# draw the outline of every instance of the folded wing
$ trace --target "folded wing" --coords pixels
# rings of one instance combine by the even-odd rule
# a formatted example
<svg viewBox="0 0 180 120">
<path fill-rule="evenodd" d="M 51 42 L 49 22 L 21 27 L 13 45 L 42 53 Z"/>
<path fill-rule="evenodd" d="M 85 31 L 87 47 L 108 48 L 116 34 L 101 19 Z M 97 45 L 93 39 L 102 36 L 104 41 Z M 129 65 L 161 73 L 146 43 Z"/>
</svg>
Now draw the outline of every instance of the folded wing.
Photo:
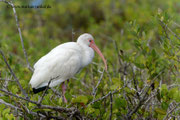
<svg viewBox="0 0 180 120">
<path fill-rule="evenodd" d="M 55 48 L 46 55 L 44 56 L 40 59 L 37 62 L 34 66 L 35 71 L 34 72 L 30 81 L 32 88 L 38 88 L 42 87 L 47 86 L 49 81 L 51 80 L 50 85 L 50 87 L 53 87 L 66 80 L 74 76 L 81 68 L 82 59 L 81 52 L 80 48 L 74 43 L 66 43 L 65 45 L 61 45 Z"/>
</svg>

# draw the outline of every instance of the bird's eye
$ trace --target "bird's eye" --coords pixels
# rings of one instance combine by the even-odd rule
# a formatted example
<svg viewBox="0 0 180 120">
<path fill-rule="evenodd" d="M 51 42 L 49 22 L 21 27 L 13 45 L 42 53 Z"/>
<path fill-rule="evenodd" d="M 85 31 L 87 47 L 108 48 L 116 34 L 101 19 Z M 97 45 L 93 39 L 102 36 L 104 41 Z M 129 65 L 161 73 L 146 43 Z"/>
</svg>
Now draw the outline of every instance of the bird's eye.
<svg viewBox="0 0 180 120">
<path fill-rule="evenodd" d="M 89 40 L 89 42 L 92 42 L 92 40 Z"/>
</svg>

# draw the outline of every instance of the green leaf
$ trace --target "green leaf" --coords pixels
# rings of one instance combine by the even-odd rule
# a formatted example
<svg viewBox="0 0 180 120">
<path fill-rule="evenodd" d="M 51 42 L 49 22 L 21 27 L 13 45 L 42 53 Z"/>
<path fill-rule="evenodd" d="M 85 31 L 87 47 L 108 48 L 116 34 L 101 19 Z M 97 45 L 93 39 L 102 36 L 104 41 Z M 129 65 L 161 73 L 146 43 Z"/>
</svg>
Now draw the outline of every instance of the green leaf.
<svg viewBox="0 0 180 120">
<path fill-rule="evenodd" d="M 134 40 L 134 43 L 137 48 L 139 48 L 141 45 L 142 44 L 138 41 L 140 40 Z"/>
<path fill-rule="evenodd" d="M 155 58 L 157 54 L 154 48 L 151 53 L 151 55 Z"/>
<path fill-rule="evenodd" d="M 62 105 L 63 101 L 62 102 L 62 98 L 63 97 L 59 98 L 58 103 L 60 105 Z"/>
<path fill-rule="evenodd" d="M 115 99 L 115 107 L 119 109 L 120 109 L 120 107 L 126 108 L 127 104 L 126 100 L 123 98 L 119 98 Z"/>
<path fill-rule="evenodd" d="M 10 108 L 7 108 L 2 111 L 2 115 L 5 116 L 10 113 Z"/>
<path fill-rule="evenodd" d="M 166 111 L 160 108 L 155 108 L 155 112 L 157 112 L 157 113 L 162 115 L 166 115 Z"/>
<path fill-rule="evenodd" d="M 81 95 L 76 98 L 72 99 L 72 102 L 75 103 L 82 103 L 86 104 L 88 101 L 88 97 L 86 96 Z"/>
<path fill-rule="evenodd" d="M 3 111 L 5 107 L 5 105 L 4 104 L 0 104 L 0 111 Z"/>
<path fill-rule="evenodd" d="M 167 102 L 163 102 L 162 101 L 161 106 L 163 110 L 167 110 L 169 106 Z"/>
<path fill-rule="evenodd" d="M 91 105 L 88 105 L 88 106 L 85 111 L 86 113 L 90 114 L 94 112 L 95 111 L 94 107 L 93 109 Z"/>
<path fill-rule="evenodd" d="M 168 92 L 167 85 L 166 84 L 162 84 L 161 89 L 161 97 L 165 97 L 163 98 L 167 97 Z"/>
</svg>

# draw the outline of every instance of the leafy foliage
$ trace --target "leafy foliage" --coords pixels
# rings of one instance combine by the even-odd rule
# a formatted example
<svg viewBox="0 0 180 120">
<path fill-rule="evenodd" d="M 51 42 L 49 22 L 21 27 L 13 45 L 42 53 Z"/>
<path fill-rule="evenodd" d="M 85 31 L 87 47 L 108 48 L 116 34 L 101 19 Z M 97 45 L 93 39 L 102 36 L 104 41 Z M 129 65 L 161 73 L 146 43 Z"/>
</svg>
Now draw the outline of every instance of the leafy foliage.
<svg viewBox="0 0 180 120">
<path fill-rule="evenodd" d="M 43 1 L 43 4 L 52 6 L 49 8 L 30 9 L 26 8 L 16 8 L 20 26 L 24 40 L 24 44 L 28 55 L 28 59 L 32 65 L 41 57 L 54 47 L 64 42 L 75 41 L 80 34 L 86 32 L 90 33 L 94 36 L 96 44 L 99 46 L 107 60 L 108 64 L 108 72 L 104 72 L 100 58 L 96 56 L 93 63 L 84 69 L 80 73 L 70 80 L 66 94 L 68 101 L 66 105 L 61 98 L 61 89 L 58 85 L 55 89 L 57 93 L 53 92 L 52 90 L 48 90 L 42 101 L 42 105 L 47 105 L 57 107 L 70 108 L 64 112 L 58 112 L 59 108 L 55 110 L 47 107 L 40 107 L 36 104 L 21 99 L 8 94 L 1 90 L 5 90 L 19 96 L 24 97 L 21 90 L 18 86 L 15 79 L 9 71 L 2 56 L 0 58 L 0 87 L 1 91 L 0 102 L 0 118 L 5 119 L 37 119 L 43 116 L 48 119 L 67 119 L 73 117 L 77 119 L 83 118 L 88 119 L 159 119 L 180 119 L 180 89 L 179 68 L 180 54 L 179 50 L 180 40 L 179 36 L 180 30 L 179 0 L 118 0 L 85 0 L 87 1 L 79 0 L 64 0 L 58 1 L 53 0 L 49 1 Z M 43 93 L 33 94 L 31 89 L 28 83 L 31 77 L 32 73 L 26 66 L 26 62 L 22 48 L 12 8 L 8 8 L 4 2 L 0 2 L 0 21 L 1 25 L 0 40 L 0 48 L 5 54 L 6 59 L 20 82 L 23 88 L 28 93 L 30 100 L 38 102 Z M 15 5 L 23 5 L 30 4 L 30 1 L 13 1 Z M 76 107 L 78 111 L 67 112 Z M 99 85 L 97 83 L 101 81 Z"/>
</svg>

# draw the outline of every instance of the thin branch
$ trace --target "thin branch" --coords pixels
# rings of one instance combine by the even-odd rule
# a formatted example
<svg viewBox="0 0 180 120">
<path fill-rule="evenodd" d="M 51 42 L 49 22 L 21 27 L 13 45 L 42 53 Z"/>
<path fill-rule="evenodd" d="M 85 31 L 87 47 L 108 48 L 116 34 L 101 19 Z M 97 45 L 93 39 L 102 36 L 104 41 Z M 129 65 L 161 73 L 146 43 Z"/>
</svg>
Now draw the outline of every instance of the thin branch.
<svg viewBox="0 0 180 120">
<path fill-rule="evenodd" d="M 38 102 L 38 104 L 42 104 L 41 103 L 46 93 L 49 88 L 50 82 L 51 84 L 52 78 L 48 83 L 48 85 L 44 91 L 42 96 L 41 97 Z"/>
<path fill-rule="evenodd" d="M 3 92 L 7 95 L 9 95 L 17 98 L 20 99 L 30 102 L 34 104 L 38 105 L 38 103 L 29 99 L 16 95 L 8 91 L 1 89 L 0 90 L 1 91 Z"/>
<path fill-rule="evenodd" d="M 71 32 L 72 36 L 71 35 L 72 39 L 72 42 L 74 42 L 74 37 L 75 33 L 72 27 L 72 34 Z"/>
<path fill-rule="evenodd" d="M 0 79 L 2 81 L 8 81 L 15 82 L 17 81 L 9 79 L 1 78 Z"/>
<path fill-rule="evenodd" d="M 117 89 L 116 89 L 112 92 L 110 92 L 104 96 L 98 99 L 94 100 L 88 104 L 94 104 L 94 103 L 105 99 L 109 96 L 111 95 L 109 94 L 115 94 L 116 93 L 121 89 L 122 89 L 123 88 Z"/>
<path fill-rule="evenodd" d="M 21 91 L 26 98 L 28 98 L 28 96 L 24 89 L 22 87 L 20 83 L 18 78 L 17 78 L 15 74 L 8 63 L 6 58 L 5 58 L 4 54 L 0 49 L 0 54 L 1 54 L 4 60 L 4 61 L 6 64 L 10 72 L 16 81 L 18 85 L 21 90 Z"/>
<path fill-rule="evenodd" d="M 179 105 L 180 107 L 180 103 L 178 103 L 178 104 L 174 106 L 175 107 L 171 109 L 166 115 L 163 119 L 163 120 L 167 120 L 167 119 L 170 113 L 171 114 Z"/>
<path fill-rule="evenodd" d="M 177 34 L 172 31 L 164 22 L 160 20 L 160 21 L 164 26 L 164 27 L 172 33 L 176 38 L 180 40 L 180 39 L 179 35 L 178 37 Z"/>
<path fill-rule="evenodd" d="M 22 107 L 25 111 L 26 113 L 31 114 L 37 117 L 45 118 L 46 116 L 42 114 L 30 111 L 29 109 L 20 102 L 18 102 Z"/>
<path fill-rule="evenodd" d="M 113 107 L 112 109 L 113 103 L 112 105 L 113 101 L 113 96 L 111 92 L 110 93 L 110 115 L 109 120 L 113 119 L 112 118 L 112 111 Z"/>
<path fill-rule="evenodd" d="M 20 109 L 20 108 L 13 105 L 4 101 L 5 100 L 0 99 L 0 103 L 12 108 L 16 110 L 22 111 L 22 109 Z"/>
<path fill-rule="evenodd" d="M 131 116 L 138 111 L 138 110 L 143 104 L 146 100 L 146 97 L 149 90 L 156 79 L 156 78 L 162 74 L 164 70 L 162 71 L 156 76 L 155 76 L 151 82 L 152 83 L 148 86 L 147 87 L 144 91 L 143 95 L 142 96 L 139 101 L 139 103 L 133 108 L 135 109 L 133 109 L 129 112 L 128 112 L 127 116 L 126 114 L 127 119 L 131 119 Z"/>
<path fill-rule="evenodd" d="M 98 87 L 102 80 L 104 73 L 105 69 L 104 69 L 100 77 L 96 86 L 93 90 L 92 94 L 95 99 L 96 93 L 96 91 Z"/>
<path fill-rule="evenodd" d="M 17 26 L 20 38 L 23 51 L 26 61 L 27 65 L 27 68 L 33 72 L 35 70 L 30 66 L 30 62 L 29 64 L 27 53 L 24 46 L 24 41 L 22 36 L 21 29 L 19 23 L 18 17 L 13 3 L 12 1 L 9 2 L 5 0 L 0 0 L 0 2 L 5 2 L 5 3 L 10 5 L 12 7 L 14 15 L 16 22 L 16 26 Z"/>
<path fill-rule="evenodd" d="M 110 94 L 111 92 L 112 95 L 117 93 L 118 92 L 122 89 L 126 87 L 128 84 L 129 83 L 132 81 L 128 81 L 128 83 L 127 81 L 125 85 L 124 83 L 124 86 L 118 89 L 117 87 L 114 91 L 110 92 L 102 97 L 95 100 L 94 100 L 87 105 L 88 106 L 90 104 L 94 104 L 96 102 L 106 99 Z"/>
<path fill-rule="evenodd" d="M 55 95 L 61 96 L 61 95 L 58 91 L 57 89 L 51 88 L 51 89 Z"/>
<path fill-rule="evenodd" d="M 18 110 L 22 112 L 24 111 L 22 109 L 11 104 L 4 101 L 5 100 L 0 99 L 0 103 L 5 105 L 13 109 Z M 29 111 L 28 114 L 33 114 L 31 115 L 39 116 L 39 115 L 44 118 L 45 118 L 45 116 L 41 114 L 38 115 L 36 112 L 33 112 Z M 22 104 L 21 103 L 21 105 L 22 105 Z"/>
<path fill-rule="evenodd" d="M 4 92 L 6 94 L 17 98 L 20 99 L 24 100 L 31 103 L 36 104 L 38 109 L 49 109 L 60 112 L 61 113 L 62 112 L 67 113 L 71 113 L 75 111 L 74 115 L 76 115 L 80 116 L 80 112 L 78 111 L 79 110 L 73 107 L 69 108 L 60 107 L 45 105 L 39 104 L 38 102 L 30 100 L 31 99 L 27 99 L 23 97 L 19 96 L 5 90 L 1 89 L 0 90 L 0 91 Z"/>
<path fill-rule="evenodd" d="M 39 107 L 37 108 L 40 109 L 49 109 L 57 111 L 61 113 L 61 112 L 70 113 L 74 111 L 79 112 L 76 108 L 72 107 L 73 108 L 67 108 L 56 106 L 42 105 Z"/>
</svg>

